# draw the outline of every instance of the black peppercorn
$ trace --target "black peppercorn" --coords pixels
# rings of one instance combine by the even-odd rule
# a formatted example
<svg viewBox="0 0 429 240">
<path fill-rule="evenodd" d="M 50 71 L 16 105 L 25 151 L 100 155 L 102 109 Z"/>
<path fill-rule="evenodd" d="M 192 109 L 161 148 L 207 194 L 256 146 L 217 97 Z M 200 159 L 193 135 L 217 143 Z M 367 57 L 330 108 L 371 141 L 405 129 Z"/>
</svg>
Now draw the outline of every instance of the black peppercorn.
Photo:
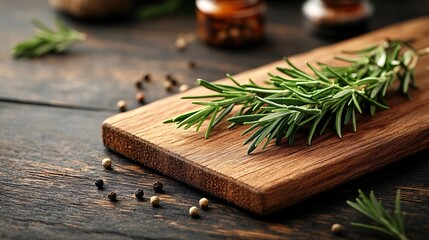
<svg viewBox="0 0 429 240">
<path fill-rule="evenodd" d="M 95 181 L 95 186 L 96 184 L 97 188 L 101 190 L 102 189 L 103 189 L 104 182 L 101 178 L 100 180 Z"/>
<path fill-rule="evenodd" d="M 171 81 L 167 80 L 166 79 L 163 83 L 164 88 L 168 91 L 169 91 L 169 92 L 173 90 L 173 85 Z"/>
<path fill-rule="evenodd" d="M 172 84 L 173 85 L 175 86 L 178 85 L 178 82 L 176 78 L 171 74 L 167 74 L 166 76 L 166 80 L 170 81 Z"/>
<path fill-rule="evenodd" d="M 116 196 L 117 198 L 116 192 L 113 191 L 108 194 L 108 198 L 112 201 L 116 201 Z"/>
<path fill-rule="evenodd" d="M 193 68 L 192 69 L 196 67 L 196 62 L 192 60 L 190 60 L 188 64 L 189 68 Z"/>
<path fill-rule="evenodd" d="M 156 192 L 163 192 L 163 183 L 158 181 L 153 183 L 153 188 L 155 191 Z"/>
<path fill-rule="evenodd" d="M 151 81 L 151 76 L 148 72 L 146 75 L 145 73 L 142 77 L 143 80 L 147 82 Z"/>
<path fill-rule="evenodd" d="M 141 189 L 137 189 L 135 192 L 135 197 L 139 199 L 143 199 L 144 193 L 145 192 Z"/>
<path fill-rule="evenodd" d="M 143 89 L 143 84 L 141 80 L 139 80 L 135 83 L 135 87 L 139 90 Z"/>
</svg>

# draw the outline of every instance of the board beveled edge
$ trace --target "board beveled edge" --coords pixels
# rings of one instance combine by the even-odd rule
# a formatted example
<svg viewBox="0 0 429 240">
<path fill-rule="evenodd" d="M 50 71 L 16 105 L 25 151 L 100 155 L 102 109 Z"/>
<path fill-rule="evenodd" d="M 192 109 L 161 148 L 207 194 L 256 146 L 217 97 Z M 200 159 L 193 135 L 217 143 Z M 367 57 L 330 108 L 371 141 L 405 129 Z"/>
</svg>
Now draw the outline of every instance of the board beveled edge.
<svg viewBox="0 0 429 240">
<path fill-rule="evenodd" d="M 259 192 L 248 185 L 226 176 L 221 175 L 201 166 L 191 162 L 172 152 L 167 149 L 162 148 L 111 125 L 108 118 L 102 123 L 102 136 L 104 145 L 111 150 L 119 154 L 129 158 L 172 178 L 185 183 L 202 191 L 223 199 L 231 203 L 258 215 L 266 215 L 272 213 L 266 205 L 266 199 L 263 193 Z M 202 179 L 210 179 L 210 181 L 197 181 Z"/>
</svg>

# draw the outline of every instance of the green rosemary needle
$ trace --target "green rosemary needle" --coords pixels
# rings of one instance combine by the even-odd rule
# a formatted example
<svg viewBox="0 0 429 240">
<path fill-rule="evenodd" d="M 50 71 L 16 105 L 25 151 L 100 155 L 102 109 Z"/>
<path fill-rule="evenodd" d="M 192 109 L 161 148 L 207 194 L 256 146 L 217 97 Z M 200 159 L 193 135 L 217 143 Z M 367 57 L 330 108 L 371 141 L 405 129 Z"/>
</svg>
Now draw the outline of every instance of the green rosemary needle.
<svg viewBox="0 0 429 240">
<path fill-rule="evenodd" d="M 347 204 L 359 212 L 373 220 L 380 225 L 372 225 L 360 223 L 352 223 L 353 227 L 354 226 L 377 231 L 381 232 L 395 238 L 402 240 L 407 240 L 408 238 L 405 233 L 404 224 L 405 214 L 401 212 L 400 199 L 400 189 L 397 190 L 395 205 L 395 210 L 393 214 L 389 213 L 382 205 L 381 201 L 377 200 L 373 191 L 371 191 L 368 198 L 360 189 L 359 192 L 359 196 L 356 200 L 356 202 L 348 201 L 347 200 Z"/>
<path fill-rule="evenodd" d="M 164 121 L 164 123 L 176 123 L 178 128 L 183 127 L 187 129 L 195 125 L 197 132 L 204 122 L 209 119 L 205 137 L 208 138 L 213 128 L 233 110 L 237 109 L 234 115 L 226 120 L 232 123 L 228 128 L 238 125 L 247 125 L 251 126 L 241 135 L 250 134 L 243 144 L 249 144 L 248 154 L 252 153 L 257 147 L 263 144 L 264 150 L 273 139 L 278 146 L 285 138 L 291 146 L 294 142 L 296 133 L 300 131 L 306 132 L 309 145 L 317 131 L 321 134 L 334 127 L 338 137 L 342 137 L 342 129 L 344 125 L 351 124 L 354 131 L 357 131 L 357 114 L 368 112 L 374 115 L 377 109 L 389 109 L 384 98 L 388 89 L 395 81 L 399 81 L 399 92 L 408 97 L 409 87 L 417 87 L 414 77 L 414 71 L 419 55 L 406 41 L 387 40 L 381 44 L 355 51 L 343 51 L 350 57 L 339 56 L 335 59 L 346 62 L 346 66 L 331 66 L 320 63 L 316 66 L 306 63 L 312 74 L 302 70 L 286 59 L 287 67 L 278 67 L 279 74 L 269 73 L 268 85 L 259 85 L 250 80 L 245 84 L 240 84 L 231 75 L 226 76 L 232 81 L 232 85 L 213 83 L 199 79 L 198 84 L 214 92 L 214 94 L 199 96 L 188 96 L 183 99 L 199 99 L 210 98 L 210 101 L 196 101 L 192 103 L 203 107 Z"/>
<path fill-rule="evenodd" d="M 32 23 L 37 28 L 37 32 L 35 34 L 32 39 L 15 44 L 11 50 L 11 54 L 16 58 L 24 57 L 29 58 L 38 57 L 45 54 L 50 53 L 60 53 L 65 51 L 75 44 L 79 42 L 83 41 L 87 38 L 84 34 L 65 26 L 63 22 L 59 20 L 56 21 L 57 31 L 51 29 L 41 22 L 37 20 L 33 20 Z"/>
</svg>

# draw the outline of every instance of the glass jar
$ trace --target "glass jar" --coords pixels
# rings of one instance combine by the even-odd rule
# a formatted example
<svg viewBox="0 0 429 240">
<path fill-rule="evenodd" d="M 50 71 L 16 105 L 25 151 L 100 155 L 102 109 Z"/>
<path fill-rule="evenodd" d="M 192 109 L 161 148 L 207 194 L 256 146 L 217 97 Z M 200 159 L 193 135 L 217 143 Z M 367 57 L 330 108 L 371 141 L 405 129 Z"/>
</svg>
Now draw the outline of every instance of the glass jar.
<svg viewBox="0 0 429 240">
<path fill-rule="evenodd" d="M 242 47 L 256 44 L 262 41 L 264 38 L 265 33 L 264 26 L 266 6 L 264 1 L 258 0 L 196 0 L 197 14 L 197 30 L 199 38 L 210 45 L 224 47 Z"/>
<path fill-rule="evenodd" d="M 304 4 L 302 10 L 304 14 L 310 23 L 310 27 L 316 32 L 326 35 L 337 36 L 352 36 L 361 33 L 366 29 L 369 18 L 373 15 L 373 7 L 369 0 L 307 0 Z"/>
</svg>

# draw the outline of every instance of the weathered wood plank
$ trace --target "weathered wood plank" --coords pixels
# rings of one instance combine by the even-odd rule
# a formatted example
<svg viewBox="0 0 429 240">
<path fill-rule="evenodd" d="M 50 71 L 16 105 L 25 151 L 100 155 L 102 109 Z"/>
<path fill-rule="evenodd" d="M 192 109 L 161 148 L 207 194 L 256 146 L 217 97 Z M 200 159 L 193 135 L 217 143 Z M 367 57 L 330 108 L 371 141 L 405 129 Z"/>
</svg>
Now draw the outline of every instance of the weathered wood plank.
<svg viewBox="0 0 429 240">
<path fill-rule="evenodd" d="M 403 196 L 403 208 L 408 214 L 406 224 L 412 239 L 424 239 L 424 233 L 429 231 L 429 222 L 427 218 L 429 211 L 429 180 L 426 175 L 429 170 L 428 152 L 423 152 L 406 159 L 385 169 L 327 192 L 265 218 L 256 217 L 226 204 L 222 201 L 209 196 L 210 202 L 210 210 L 201 212 L 201 219 L 192 219 L 187 214 L 188 207 L 196 204 L 199 198 L 207 195 L 161 175 L 122 157 L 105 150 L 100 141 L 99 134 L 100 122 L 106 117 L 105 113 L 0 103 L 0 217 L 0 238 L 5 239 L 12 238 L 16 239 L 69 238 L 120 239 L 145 237 L 158 239 L 163 238 L 188 239 L 197 238 L 212 239 L 219 238 L 286 239 L 303 239 L 316 238 L 337 239 L 330 231 L 330 226 L 334 223 L 340 223 L 348 226 L 346 239 L 361 239 L 362 231 L 351 228 L 347 223 L 354 221 L 365 220 L 345 205 L 345 201 L 356 197 L 358 188 L 365 191 L 374 190 L 390 208 L 394 206 L 393 197 L 397 187 L 401 187 Z M 157 179 L 165 183 L 165 194 L 160 194 L 162 208 L 153 209 L 147 201 L 139 202 L 133 196 L 133 191 L 139 187 L 143 187 L 147 197 L 153 194 L 150 184 Z M 99 161 L 106 156 L 111 157 L 115 163 L 112 171 L 105 171 Z M 110 190 L 118 191 L 119 202 L 112 203 L 105 197 Z M 99 178 L 106 180 L 107 188 L 102 191 L 97 190 L 93 182 Z M 365 233 L 365 239 L 378 239 L 377 235 Z"/>
</svg>

